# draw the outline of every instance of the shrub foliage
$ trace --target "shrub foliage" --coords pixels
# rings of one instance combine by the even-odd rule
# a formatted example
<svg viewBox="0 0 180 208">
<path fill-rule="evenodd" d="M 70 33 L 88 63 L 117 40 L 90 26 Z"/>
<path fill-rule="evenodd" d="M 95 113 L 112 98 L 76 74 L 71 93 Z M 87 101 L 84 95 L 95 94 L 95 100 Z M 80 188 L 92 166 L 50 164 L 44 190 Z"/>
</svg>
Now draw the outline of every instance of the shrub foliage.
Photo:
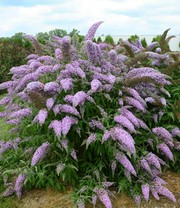
<svg viewBox="0 0 180 208">
<path fill-rule="evenodd" d="M 91 26 L 84 40 L 80 45 L 75 37 L 65 36 L 61 38 L 53 35 L 46 49 L 32 36 L 26 35 L 25 38 L 29 39 L 35 48 L 36 54 L 27 55 L 28 62 L 24 65 L 11 68 L 12 80 L 0 84 L 0 90 L 7 89 L 8 95 L 0 100 L 0 104 L 5 106 L 0 115 L 11 127 L 12 139 L 8 141 L 0 140 L 0 173 L 4 179 L 5 190 L 2 196 L 8 196 L 15 193 L 20 198 L 22 194 L 22 187 L 29 189 L 35 187 L 52 187 L 58 190 L 63 190 L 69 185 L 75 190 L 74 199 L 78 207 L 84 207 L 89 202 L 95 205 L 97 200 L 101 201 L 106 208 L 111 208 L 112 188 L 118 192 L 125 191 L 133 197 L 136 203 L 140 203 L 141 198 L 148 201 L 150 192 L 157 200 L 161 194 L 176 202 L 175 196 L 164 186 L 165 182 L 160 177 L 163 167 L 168 165 L 169 161 L 174 162 L 173 150 L 180 148 L 179 136 L 180 130 L 174 126 L 166 128 L 159 125 L 163 115 L 169 93 L 164 87 L 172 84 L 170 76 L 161 73 L 158 68 L 167 67 L 171 64 L 175 64 L 176 60 L 166 54 L 161 54 L 161 49 L 157 48 L 155 53 L 151 51 L 158 46 L 157 42 L 149 44 L 145 49 L 137 38 L 136 42 L 122 41 L 121 45 L 114 46 L 110 44 L 93 42 L 94 35 L 101 22 L 97 22 Z"/>
</svg>

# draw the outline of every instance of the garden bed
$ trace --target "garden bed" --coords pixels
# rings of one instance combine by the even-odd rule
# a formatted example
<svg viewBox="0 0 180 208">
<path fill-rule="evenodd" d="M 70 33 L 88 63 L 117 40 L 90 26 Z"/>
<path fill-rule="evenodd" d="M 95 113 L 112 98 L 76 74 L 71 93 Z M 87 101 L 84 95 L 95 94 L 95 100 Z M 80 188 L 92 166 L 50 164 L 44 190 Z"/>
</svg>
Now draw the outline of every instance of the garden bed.
<svg viewBox="0 0 180 208">
<path fill-rule="evenodd" d="M 66 207 L 69 208 L 74 208 L 73 204 L 70 198 L 71 191 L 64 193 L 55 192 L 55 191 L 48 189 L 50 190 L 44 191 L 46 190 L 34 190 L 29 192 L 25 192 L 22 199 L 21 200 L 17 200 L 17 198 L 14 202 L 14 208 L 31 208 L 29 207 L 38 208 L 62 208 Z M 177 203 L 174 203 L 162 196 L 159 201 L 156 200 L 152 197 L 151 196 L 149 203 L 143 202 L 140 207 L 143 208 L 176 208 L 180 207 L 180 174 L 168 171 L 164 174 L 163 175 L 163 179 L 168 183 L 166 187 L 174 194 L 177 200 Z M 116 198 L 112 199 L 113 207 L 116 208 L 134 208 L 135 206 L 134 201 L 126 195 L 124 194 L 119 194 L 121 195 Z M 103 208 L 104 206 L 100 204 L 98 204 L 97 208 Z M 91 204 L 86 208 L 92 208 Z M 6 207 L 9 208 L 11 207 Z"/>
</svg>

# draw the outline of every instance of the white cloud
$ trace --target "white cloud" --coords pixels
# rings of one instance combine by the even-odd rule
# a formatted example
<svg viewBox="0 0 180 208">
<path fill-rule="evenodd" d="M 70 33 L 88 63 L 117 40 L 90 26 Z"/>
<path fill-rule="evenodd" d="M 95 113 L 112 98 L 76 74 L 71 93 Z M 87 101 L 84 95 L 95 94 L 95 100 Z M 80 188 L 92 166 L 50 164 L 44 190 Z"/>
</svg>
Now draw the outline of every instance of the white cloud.
<svg viewBox="0 0 180 208">
<path fill-rule="evenodd" d="M 126 0 L 69 0 L 67 1 L 57 0 L 57 3 L 42 4 L 43 1 L 36 0 L 36 4 L 27 7 L 23 6 L 5 6 L 7 7 L 0 6 L 0 36 L 12 35 L 17 32 L 24 32 L 30 34 L 34 34 L 51 30 L 57 28 L 65 29 L 69 32 L 74 28 L 78 29 L 83 34 L 85 34 L 93 23 L 99 21 L 105 21 L 98 30 L 98 34 L 151 34 L 161 34 L 166 28 L 171 28 L 171 32 L 175 34 L 179 33 L 180 17 L 180 7 L 179 0 Z"/>
</svg>

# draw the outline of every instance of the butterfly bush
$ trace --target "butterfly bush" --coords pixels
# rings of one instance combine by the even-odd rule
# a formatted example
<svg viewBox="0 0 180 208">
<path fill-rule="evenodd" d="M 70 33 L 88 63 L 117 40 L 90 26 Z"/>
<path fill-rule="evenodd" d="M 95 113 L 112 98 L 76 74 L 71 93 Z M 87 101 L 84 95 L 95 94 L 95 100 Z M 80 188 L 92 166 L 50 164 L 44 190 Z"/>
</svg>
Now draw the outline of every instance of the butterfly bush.
<svg viewBox="0 0 180 208">
<path fill-rule="evenodd" d="M 147 201 L 149 200 L 149 195 L 150 191 L 149 184 L 145 184 L 141 186 L 142 191 L 144 199 Z"/>
<path fill-rule="evenodd" d="M 40 187 L 51 186 L 59 188 L 71 185 L 75 191 L 77 206 L 83 208 L 88 201 L 95 206 L 98 198 L 106 208 L 112 208 L 110 186 L 114 186 L 121 190 L 122 180 L 127 186 L 127 190 L 138 205 L 143 197 L 147 202 L 151 193 L 158 201 L 160 194 L 175 202 L 175 197 L 164 185 L 160 177 L 163 167 L 169 160 L 173 161 L 173 148 L 179 149 L 177 138 L 180 131 L 176 126 L 171 130 L 157 125 L 163 115 L 164 109 L 168 104 L 166 97 L 171 95 L 164 87 L 171 84 L 170 77 L 162 73 L 157 69 L 167 63 L 173 62 L 172 58 L 166 54 L 162 54 L 157 42 L 151 43 L 145 49 L 140 42 L 123 41 L 121 45 L 112 46 L 104 43 L 97 44 L 93 41 L 96 30 L 102 22 L 97 22 L 91 26 L 83 42 L 77 48 L 69 36 L 61 37 L 53 36 L 46 45 L 42 46 L 33 36 L 25 35 L 32 43 L 35 48 L 35 53 L 27 56 L 27 64 L 9 69 L 12 76 L 11 80 L 0 84 L 0 90 L 7 90 L 7 95 L 0 100 L 3 110 L 0 115 L 9 126 L 11 134 L 11 141 L 2 140 L 0 144 L 1 159 L 0 164 L 4 169 L 0 173 L 6 175 L 9 166 L 15 169 L 8 175 L 9 179 L 16 177 L 15 185 L 7 187 L 3 195 L 7 196 L 15 193 L 21 198 L 23 186 L 33 187 L 33 183 L 37 183 Z M 15 162 L 11 161 L 9 154 L 14 154 Z M 17 136 L 20 140 L 16 141 Z"/>
<path fill-rule="evenodd" d="M 20 198 L 22 194 L 22 186 L 27 176 L 24 174 L 20 174 L 17 178 L 15 183 L 14 190 L 15 191 L 17 196 L 19 197 L 17 198 Z"/>
<path fill-rule="evenodd" d="M 50 144 L 47 142 L 44 143 L 39 147 L 38 148 L 35 152 L 33 156 L 32 155 L 31 166 L 35 166 L 39 160 L 43 158 L 47 154 L 48 148 L 49 150 Z"/>
</svg>

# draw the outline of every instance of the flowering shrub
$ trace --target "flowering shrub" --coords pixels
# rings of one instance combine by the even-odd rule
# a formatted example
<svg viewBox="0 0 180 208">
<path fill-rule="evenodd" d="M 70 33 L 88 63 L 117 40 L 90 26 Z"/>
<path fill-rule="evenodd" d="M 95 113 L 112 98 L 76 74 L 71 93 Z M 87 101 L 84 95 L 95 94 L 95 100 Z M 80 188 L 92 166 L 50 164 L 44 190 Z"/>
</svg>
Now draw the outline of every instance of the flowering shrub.
<svg viewBox="0 0 180 208">
<path fill-rule="evenodd" d="M 16 193 L 17 197 L 21 197 L 23 185 L 27 188 L 40 187 L 52 187 L 61 191 L 69 185 L 75 189 L 74 198 L 78 207 L 85 207 L 85 203 L 90 202 L 95 205 L 98 198 L 106 208 L 111 208 L 112 186 L 117 192 L 128 191 L 138 204 L 143 197 L 147 202 L 151 193 L 157 200 L 161 194 L 175 202 L 176 200 L 172 193 L 164 186 L 164 182 L 160 177 L 162 168 L 169 160 L 173 161 L 172 149 L 179 148 L 175 129 L 166 129 L 158 124 L 157 120 L 162 116 L 168 94 L 163 86 L 171 84 L 170 77 L 154 68 L 167 65 L 174 60 L 166 54 L 161 54 L 159 47 L 155 53 L 151 51 L 159 44 L 153 43 L 144 48 L 138 40 L 134 43 L 125 41 L 115 47 L 104 43 L 97 44 L 92 41 L 97 29 L 102 22 L 97 22 L 90 28 L 81 47 L 77 46 L 76 41 L 72 40 L 67 36 L 61 38 L 54 36 L 45 51 L 34 37 L 25 35 L 33 44 L 37 53 L 29 55 L 27 64 L 18 67 L 14 67 L 9 71 L 13 75 L 11 80 L 0 84 L 0 90 L 7 89 L 8 93 L 0 102 L 4 107 L 4 111 L 0 115 L 11 127 L 12 140 L 8 141 L 2 140 L 0 144 L 0 175 L 8 177 L 9 183 L 5 183 L 6 189 L 2 196 L 6 196 Z"/>
</svg>

